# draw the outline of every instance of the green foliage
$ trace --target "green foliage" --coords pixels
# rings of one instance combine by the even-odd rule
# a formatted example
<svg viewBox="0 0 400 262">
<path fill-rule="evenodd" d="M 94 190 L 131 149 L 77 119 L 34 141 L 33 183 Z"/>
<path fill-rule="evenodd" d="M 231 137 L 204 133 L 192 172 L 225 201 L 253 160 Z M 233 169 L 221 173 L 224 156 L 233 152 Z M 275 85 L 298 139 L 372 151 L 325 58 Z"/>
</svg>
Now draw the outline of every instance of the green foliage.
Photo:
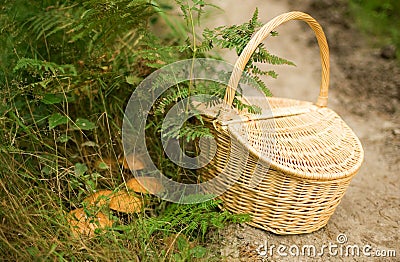
<svg viewBox="0 0 400 262">
<path fill-rule="evenodd" d="M 57 65 L 56 63 L 39 60 L 36 59 L 20 58 L 17 63 L 13 70 L 15 72 L 20 70 L 24 70 L 35 76 L 38 75 L 42 78 L 44 78 L 46 74 L 50 74 L 54 76 L 59 75 L 59 74 L 64 75 L 68 72 L 70 75 L 77 76 L 77 72 L 74 66 L 66 64 L 62 65 Z"/>
<path fill-rule="evenodd" d="M 65 116 L 60 114 L 61 113 L 55 113 L 50 116 L 48 122 L 49 120 L 49 130 L 53 129 L 58 126 L 63 124 L 67 124 L 68 122 L 68 117 Z"/>
<path fill-rule="evenodd" d="M 0 38 L 1 63 L 0 72 L 0 138 L 2 142 L 0 149 L 0 204 L 1 216 L 4 220 L 0 227 L 0 256 L 13 260 L 107 260 L 111 259 L 136 260 L 139 246 L 138 241 L 112 235 L 105 239 L 103 235 L 93 241 L 85 240 L 86 249 L 83 253 L 77 249 L 82 241 L 71 237 L 69 227 L 65 220 L 65 213 L 74 208 L 94 189 L 115 188 L 123 182 L 123 175 L 118 168 L 97 168 L 95 162 L 99 159 L 112 159 L 115 163 L 123 152 L 120 137 L 124 106 L 135 86 L 158 66 L 179 58 L 172 44 L 169 48 L 164 39 L 155 37 L 149 29 L 150 21 L 155 14 L 154 6 L 147 1 L 60 1 L 56 0 L 36 1 L 3 1 L 0 16 L 1 31 Z M 149 244 L 154 247 L 150 240 L 144 240 Z"/>
<path fill-rule="evenodd" d="M 0 11 L 0 84 L 0 199 L 0 216 L 4 218 L 0 228 L 0 253 L 11 260 L 145 260 L 148 256 L 157 259 L 179 259 L 204 257 L 204 248 L 200 245 L 209 231 L 231 223 L 242 222 L 245 218 L 217 210 L 218 200 L 192 205 L 169 205 L 163 201 L 149 207 L 151 215 L 145 212 L 126 225 L 115 225 L 110 231 L 99 233 L 92 241 L 72 238 L 65 217 L 66 212 L 77 207 L 88 194 L 99 189 L 116 189 L 124 180 L 126 175 L 120 169 L 96 164 L 99 160 L 107 159 L 116 164 L 122 154 L 121 129 L 124 107 L 132 92 L 143 79 L 160 67 L 181 59 L 205 57 L 216 47 L 234 49 L 239 54 L 251 36 L 260 25 L 255 14 L 249 22 L 242 25 L 206 30 L 201 37 L 196 32 L 196 26 L 207 3 L 201 0 L 177 2 L 182 11 L 183 21 L 179 22 L 168 18 L 167 5 L 148 0 L 91 0 L 87 1 L 61 0 L 29 1 L 25 0 L 5 0 Z M 221 84 L 204 81 L 188 81 L 175 86 L 163 94 L 151 112 L 146 132 L 150 154 L 161 171 L 177 180 L 197 181 L 197 176 L 191 170 L 183 172 L 163 155 L 160 134 L 163 119 L 172 106 L 191 95 L 210 94 L 222 99 L 225 89 Z M 196 144 L 201 137 L 211 137 L 210 133 L 197 114 L 178 130 L 170 129 L 166 135 L 187 142 L 186 151 L 196 154 Z M 261 44 L 245 69 L 265 93 L 269 92 L 259 77 L 263 75 L 277 77 L 273 71 L 263 71 L 256 66 L 256 62 L 275 64 L 291 64 L 290 62 L 269 54 Z M 173 252 L 160 253 L 155 239 L 164 235 L 182 234 L 182 238 L 177 237 L 178 249 L 183 255 Z M 150 29 L 152 24 L 162 20 L 170 27 L 165 35 L 158 36 Z M 236 107 L 258 113 L 259 109 L 235 99 Z M 231 72 L 218 72 L 228 78 Z M 176 174 L 186 174 L 183 178 Z"/>
<path fill-rule="evenodd" d="M 400 17 L 400 2 L 396 0 L 351 0 L 349 4 L 351 12 L 356 19 L 357 24 L 367 33 L 370 35 L 378 37 L 379 41 L 377 42 L 380 44 L 394 44 L 397 48 L 397 57 L 400 57 L 400 27 L 399 23 Z"/>
<path fill-rule="evenodd" d="M 223 26 L 210 30 L 208 29 L 204 31 L 203 35 L 205 40 L 200 48 L 202 50 L 207 50 L 215 46 L 223 48 L 234 49 L 239 56 L 246 45 L 250 40 L 252 36 L 262 25 L 258 19 L 258 9 L 256 9 L 250 21 L 241 25 Z M 269 76 L 277 79 L 277 74 L 272 70 L 266 71 L 259 68 L 255 63 L 260 62 L 275 65 L 294 65 L 293 62 L 287 60 L 276 56 L 269 53 L 263 44 L 261 43 L 251 57 L 244 70 L 250 74 L 250 79 L 254 80 L 256 84 L 253 86 L 260 88 L 260 90 L 268 96 L 272 95 L 271 93 L 264 83 L 260 78 L 260 76 Z M 278 32 L 272 32 L 271 36 L 277 36 Z M 235 105 L 238 105 L 236 100 Z"/>
<path fill-rule="evenodd" d="M 180 47 L 182 51 L 191 51 L 193 57 L 202 57 L 215 48 L 221 48 L 234 49 L 239 56 L 246 45 L 254 34 L 262 25 L 258 19 L 258 9 L 256 9 L 251 19 L 247 22 L 240 25 L 223 26 L 212 29 L 205 29 L 203 33 L 203 39 L 200 45 L 197 42 L 198 38 L 194 31 L 194 26 L 192 17 L 191 12 L 196 11 L 200 15 L 205 4 L 204 1 L 194 1 L 192 6 L 185 2 L 178 1 L 184 14 L 185 19 L 188 21 L 189 31 L 192 30 L 193 40 L 188 45 Z M 265 45 L 261 43 L 249 60 L 244 70 L 249 73 L 249 81 L 253 81 L 253 86 L 258 88 L 268 96 L 271 96 L 271 93 L 260 77 L 263 76 L 268 76 L 273 78 L 277 78 L 277 74 L 272 70 L 263 70 L 258 67 L 256 63 L 265 63 L 275 65 L 294 65 L 293 62 L 284 59 L 271 54 L 266 50 Z M 155 114 L 165 112 L 168 107 L 179 100 L 188 97 L 188 95 L 196 93 L 217 95 L 221 98 L 223 98 L 225 86 L 218 86 L 219 90 L 214 89 L 217 86 L 205 87 L 200 81 L 199 85 L 189 83 L 168 91 L 159 101 L 155 109 Z M 250 105 L 245 105 L 235 98 L 234 105 L 242 109 L 247 108 L 252 112 L 259 112 L 259 109 L 254 108 Z M 270 34 L 277 37 L 277 32 L 274 32 Z M 236 95 L 241 96 L 239 88 Z"/>
<path fill-rule="evenodd" d="M 49 105 L 58 104 L 64 102 L 73 102 L 75 101 L 75 97 L 74 96 L 68 97 L 61 93 L 54 94 L 50 93 L 46 93 L 40 101 L 44 104 Z"/>
<path fill-rule="evenodd" d="M 213 95 L 217 99 L 223 99 L 225 92 L 226 86 L 217 83 L 195 80 L 197 81 L 186 81 L 168 89 L 158 100 L 154 107 L 150 117 L 155 125 L 148 125 L 148 133 L 156 133 L 164 132 L 164 138 L 179 139 L 183 150 L 190 155 L 194 148 L 198 148 L 197 144 L 200 137 L 211 137 L 209 129 L 202 126 L 202 122 L 199 114 L 185 122 L 182 127 L 174 127 L 173 124 L 165 123 L 164 118 L 169 109 L 178 102 L 192 95 L 201 94 Z M 258 9 L 256 9 L 251 19 L 247 22 L 240 25 L 223 26 L 212 29 L 205 29 L 201 38 L 196 34 L 194 16 L 200 17 L 206 4 L 204 1 L 177 1 L 180 6 L 186 21 L 186 29 L 191 35 L 191 39 L 186 39 L 186 45 L 180 46 L 180 51 L 186 53 L 193 58 L 205 57 L 212 51 L 217 48 L 222 49 L 226 48 L 235 50 L 239 56 L 246 45 L 254 34 L 262 25 L 258 18 Z M 256 63 L 265 63 L 275 65 L 294 65 L 292 62 L 269 53 L 261 42 L 245 67 L 245 72 L 248 73 L 244 81 L 247 84 L 260 89 L 266 96 L 271 96 L 271 93 L 261 78 L 263 76 L 268 76 L 276 79 L 277 75 L 273 70 L 262 70 Z M 241 88 L 239 85 L 233 105 L 241 110 L 247 109 L 250 113 L 261 113 L 261 109 L 255 106 L 246 104 L 239 99 L 241 96 Z M 168 79 L 160 79 L 153 83 L 153 88 L 157 89 L 159 84 L 161 85 L 166 82 L 170 83 L 174 83 L 174 76 L 170 75 Z M 225 72 L 221 71 L 216 74 L 224 75 L 226 80 L 232 72 Z M 181 172 L 175 172 L 172 178 L 179 181 Z M 159 151 L 153 153 L 159 159 Z M 165 165 L 166 161 L 162 160 L 158 163 Z M 273 32 L 272 35 L 277 37 L 277 32 Z M 152 143 L 157 143 L 161 147 L 160 143 L 153 140 Z M 211 104 L 216 101 L 207 101 Z M 164 130 L 161 128 L 164 123 Z M 196 177 L 194 173 L 192 176 Z"/>
<path fill-rule="evenodd" d="M 84 130 L 92 130 L 96 128 L 96 124 L 86 119 L 80 118 L 78 118 L 75 122 L 73 128 L 73 129 Z"/>
<path fill-rule="evenodd" d="M 185 205 L 175 204 L 170 205 L 157 217 L 144 220 L 145 226 L 149 228 L 149 233 L 153 234 L 157 232 L 161 232 L 168 235 L 173 234 L 183 234 L 194 238 L 199 237 L 204 240 L 207 232 L 211 229 L 221 228 L 231 222 L 238 223 L 244 222 L 249 220 L 249 215 L 238 215 L 232 214 L 227 211 L 219 211 L 218 206 L 222 202 L 219 200 L 210 200 L 197 204 L 189 204 Z"/>
<path fill-rule="evenodd" d="M 31 6 L 31 10 L 25 10 L 26 1 L 7 1 L 4 10 L 8 11 L 0 19 L 4 27 L 1 40 L 9 49 L 5 52 L 9 55 L 2 66 L 1 82 L 6 84 L 1 90 L 4 100 L 4 124 L 15 133 L 13 140 L 5 140 L 36 154 L 51 153 L 63 156 L 67 159 L 79 152 L 80 161 L 85 162 L 88 154 L 100 155 L 105 152 L 112 157 L 118 155 L 123 149 L 110 146 L 114 143 L 107 136 L 116 137 L 119 132 L 122 119 L 121 111 L 132 90 L 126 81 L 124 75 L 140 79 L 155 69 L 147 65 L 155 62 L 149 58 L 140 55 L 153 49 L 160 53 L 161 59 L 168 60 L 172 55 L 157 48 L 162 45 L 159 38 L 153 37 L 148 29 L 150 19 L 155 13 L 153 6 L 147 1 L 107 1 L 93 0 L 82 3 L 78 1 L 46 1 Z M 87 140 L 96 140 L 109 149 L 102 152 L 91 149 L 83 153 L 79 146 Z M 61 143 L 62 147 L 56 147 L 54 143 Z M 33 145 L 32 140 L 39 142 Z"/>
</svg>

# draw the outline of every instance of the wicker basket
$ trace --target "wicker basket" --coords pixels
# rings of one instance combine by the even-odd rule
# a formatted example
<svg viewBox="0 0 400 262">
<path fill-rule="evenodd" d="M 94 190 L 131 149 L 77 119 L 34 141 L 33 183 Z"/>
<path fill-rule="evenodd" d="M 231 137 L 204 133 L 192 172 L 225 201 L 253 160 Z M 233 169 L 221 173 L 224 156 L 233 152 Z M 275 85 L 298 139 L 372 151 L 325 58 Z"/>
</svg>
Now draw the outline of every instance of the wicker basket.
<svg viewBox="0 0 400 262">
<path fill-rule="evenodd" d="M 209 164 L 198 171 L 203 180 L 216 179 L 215 192 L 220 188 L 229 187 L 220 197 L 225 208 L 235 213 L 248 213 L 252 218 L 250 225 L 279 234 L 296 234 L 313 232 L 325 226 L 344 194 L 352 178 L 359 169 L 363 160 L 363 151 L 360 141 L 352 131 L 336 113 L 327 107 L 329 76 L 329 50 L 323 30 L 316 20 L 303 12 L 289 12 L 276 17 L 261 28 L 252 38 L 238 59 L 228 85 L 224 100 L 228 105 L 232 105 L 236 89 L 247 61 L 260 43 L 279 25 L 291 20 L 301 20 L 306 22 L 315 32 L 319 44 L 322 66 L 322 80 L 317 104 L 309 102 L 280 98 L 268 98 L 269 105 L 265 102 L 265 98 L 248 98 L 249 102 L 257 105 L 269 113 L 254 115 L 226 108 L 216 119 L 215 112 L 205 115 L 204 119 L 214 134 L 216 141 L 216 153 Z"/>
</svg>

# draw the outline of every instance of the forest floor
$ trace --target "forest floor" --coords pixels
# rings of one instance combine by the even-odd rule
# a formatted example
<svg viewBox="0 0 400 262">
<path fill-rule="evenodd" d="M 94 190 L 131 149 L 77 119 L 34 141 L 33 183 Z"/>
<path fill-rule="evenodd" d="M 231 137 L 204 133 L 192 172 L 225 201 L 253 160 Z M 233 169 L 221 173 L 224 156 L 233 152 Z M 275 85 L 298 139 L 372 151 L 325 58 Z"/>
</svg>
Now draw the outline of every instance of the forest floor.
<svg viewBox="0 0 400 262">
<path fill-rule="evenodd" d="M 381 58 L 380 48 L 371 47 L 371 39 L 360 33 L 347 14 L 348 11 L 343 1 L 301 1 L 258 0 L 256 1 L 229 1 L 217 3 L 223 11 L 216 11 L 208 20 L 208 26 L 239 24 L 249 19 L 257 6 L 260 18 L 264 23 L 279 14 L 293 10 L 304 11 L 316 18 L 324 28 L 330 46 L 331 77 L 329 99 L 329 107 L 336 111 L 354 131 L 361 141 L 365 152 L 364 162 L 359 172 L 352 181 L 335 213 L 325 227 L 311 234 L 280 236 L 245 225 L 234 225 L 213 234 L 214 244 L 209 245 L 229 261 L 291 261 L 295 260 L 344 261 L 364 261 L 369 258 L 361 252 L 359 256 L 341 254 L 339 249 L 356 244 L 361 250 L 368 245 L 372 248 L 371 256 L 381 261 L 383 257 L 377 258 L 380 254 L 388 256 L 389 250 L 395 250 L 396 257 L 386 257 L 387 261 L 399 259 L 400 253 L 400 68 L 395 60 Z M 279 37 L 267 39 L 264 43 L 271 52 L 295 62 L 297 67 L 284 67 L 275 69 L 279 75 L 278 80 L 267 80 L 270 88 L 275 96 L 311 101 L 316 101 L 320 79 L 320 64 L 318 47 L 312 32 L 305 23 L 291 22 L 278 28 Z M 338 245 L 338 254 L 331 253 L 326 249 L 322 256 L 306 256 L 292 257 L 288 248 L 294 245 L 301 249 L 305 245 L 314 245 L 319 253 L 323 245 Z M 255 250 L 262 244 L 286 246 L 287 257 L 280 256 L 276 251 L 272 255 L 262 256 Z M 222 56 L 233 64 L 236 58 L 235 54 L 227 53 Z M 347 242 L 340 246 L 336 237 L 344 234 L 347 238 Z"/>
</svg>

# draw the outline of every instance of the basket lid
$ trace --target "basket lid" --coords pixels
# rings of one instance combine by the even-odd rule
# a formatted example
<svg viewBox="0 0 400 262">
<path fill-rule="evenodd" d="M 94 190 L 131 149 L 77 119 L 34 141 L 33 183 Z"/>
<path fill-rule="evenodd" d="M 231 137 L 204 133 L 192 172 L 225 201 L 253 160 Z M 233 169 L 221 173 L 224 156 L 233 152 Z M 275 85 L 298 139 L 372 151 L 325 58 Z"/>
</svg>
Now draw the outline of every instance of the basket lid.
<svg viewBox="0 0 400 262">
<path fill-rule="evenodd" d="M 347 177 L 355 173 L 360 167 L 363 160 L 363 150 L 360 141 L 348 125 L 330 108 L 316 106 L 310 102 L 288 99 L 268 97 L 269 106 L 265 102 L 265 98 L 249 98 L 251 103 L 259 106 L 270 114 L 253 115 L 245 120 L 239 120 L 224 121 L 220 124 L 225 125 L 230 134 L 249 150 L 251 154 L 256 155 L 260 160 L 265 162 L 272 168 L 282 171 L 287 174 L 310 179 L 329 180 Z"/>
</svg>

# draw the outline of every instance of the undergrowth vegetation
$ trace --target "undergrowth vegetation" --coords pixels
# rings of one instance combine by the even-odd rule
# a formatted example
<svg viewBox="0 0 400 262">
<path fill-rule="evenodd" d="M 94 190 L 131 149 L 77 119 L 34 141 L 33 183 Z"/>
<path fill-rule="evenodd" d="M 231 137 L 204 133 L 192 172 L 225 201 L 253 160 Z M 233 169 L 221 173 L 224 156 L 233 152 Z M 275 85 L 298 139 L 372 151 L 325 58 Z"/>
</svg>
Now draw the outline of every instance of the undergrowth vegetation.
<svg viewBox="0 0 400 262">
<path fill-rule="evenodd" d="M 397 50 L 397 57 L 400 58 L 400 27 L 399 23 L 400 17 L 400 2 L 396 0 L 350 0 L 350 9 L 358 24 L 362 29 L 365 32 L 375 40 L 375 44 L 390 44 L 396 46 Z"/>
<path fill-rule="evenodd" d="M 211 52 L 215 47 L 234 49 L 239 55 L 251 36 L 260 26 L 256 11 L 249 23 L 206 30 L 202 35 L 198 34 L 196 27 L 206 4 L 202 0 L 169 2 L 119 0 L 115 1 L 99 0 L 80 1 L 66 0 L 25 1 L 5 0 L 0 13 L 0 51 L 1 57 L 0 86 L 0 152 L 0 260 L 20 261 L 41 260 L 80 261 L 91 260 L 152 261 L 156 260 L 181 261 L 210 256 L 204 246 L 209 232 L 228 223 L 245 221 L 248 217 L 235 215 L 218 210 L 218 200 L 192 205 L 172 204 L 156 199 L 142 212 L 122 222 L 116 220 L 111 228 L 96 231 L 96 237 L 73 237 L 66 218 L 67 212 L 82 206 L 83 199 L 99 189 L 118 189 L 132 174 L 119 165 L 123 152 L 121 133 L 124 108 L 133 90 L 146 76 L 165 65 L 183 59 L 213 56 Z M 155 107 L 146 130 L 152 155 L 157 166 L 173 179 L 180 180 L 178 167 L 171 164 L 163 153 L 159 135 L 163 117 L 172 105 L 192 93 L 201 93 L 206 87 L 183 82 L 179 88 L 173 88 L 164 94 Z M 255 63 L 292 64 L 291 62 L 272 55 L 261 44 L 246 68 L 265 94 L 270 92 L 260 79 L 261 75 L 277 76 L 273 71 L 261 71 Z M 182 132 L 174 135 L 190 142 L 210 134 L 206 128 L 188 122 Z M 174 12 L 181 8 L 182 20 L 170 19 L 169 12 Z M 207 92 L 223 96 L 224 87 L 216 86 Z M 155 34 L 151 28 L 164 26 L 164 34 Z M 184 173 L 195 178 L 196 174 L 190 170 Z M 245 107 L 236 98 L 235 105 Z"/>
</svg>

